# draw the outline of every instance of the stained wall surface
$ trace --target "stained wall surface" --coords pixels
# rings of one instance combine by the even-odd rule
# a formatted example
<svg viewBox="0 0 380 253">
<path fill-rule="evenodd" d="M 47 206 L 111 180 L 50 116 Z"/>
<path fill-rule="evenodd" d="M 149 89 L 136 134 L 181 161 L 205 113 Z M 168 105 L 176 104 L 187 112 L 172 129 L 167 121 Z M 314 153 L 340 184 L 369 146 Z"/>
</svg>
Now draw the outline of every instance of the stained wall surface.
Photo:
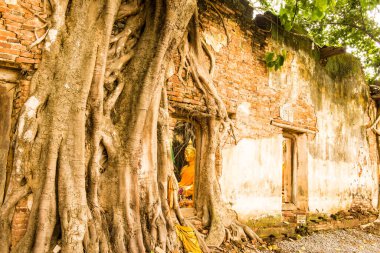
<svg viewBox="0 0 380 253">
<path fill-rule="evenodd" d="M 241 218 L 246 220 L 268 215 L 282 215 L 282 198 L 283 132 L 294 135 L 296 153 L 294 157 L 294 182 L 295 210 L 307 212 L 318 212 L 331 213 L 360 204 L 377 206 L 378 183 L 377 160 L 375 137 L 367 128 L 374 119 L 375 108 L 369 94 L 359 62 L 351 56 L 346 54 L 334 56 L 323 62 L 319 60 L 319 49 L 306 39 L 287 34 L 283 31 L 276 32 L 259 29 L 253 19 L 249 21 L 246 13 L 239 12 L 239 8 L 217 5 L 207 6 L 200 13 L 204 40 L 215 56 L 216 62 L 215 67 L 214 82 L 235 124 L 235 142 L 232 136 L 223 141 L 223 149 L 221 158 L 222 170 L 220 181 L 224 201 L 238 213 Z M 192 107 L 201 110 L 205 105 L 201 94 L 191 80 L 181 81 L 175 65 L 179 62 L 179 55 L 172 67 L 172 76 L 167 84 L 170 103 L 173 108 Z M 286 50 L 286 61 L 279 71 L 269 70 L 265 65 L 264 59 L 266 52 L 279 53 Z M 281 127 L 276 126 L 275 122 L 280 123 Z M 221 16 L 215 11 L 216 6 Z"/>
</svg>

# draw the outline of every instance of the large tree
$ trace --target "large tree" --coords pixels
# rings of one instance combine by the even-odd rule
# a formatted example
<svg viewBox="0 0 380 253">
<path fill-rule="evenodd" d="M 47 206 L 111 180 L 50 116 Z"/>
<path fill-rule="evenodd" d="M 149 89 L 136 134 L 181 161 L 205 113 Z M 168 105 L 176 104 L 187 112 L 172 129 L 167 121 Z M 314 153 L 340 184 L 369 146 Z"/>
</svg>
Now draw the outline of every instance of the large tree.
<svg viewBox="0 0 380 253">
<path fill-rule="evenodd" d="M 174 202 L 175 218 L 170 215 L 170 207 L 167 201 L 168 182 L 175 181 L 170 153 L 168 120 L 169 116 L 165 84 L 169 64 L 178 49 L 181 53 L 180 71 L 184 65 L 205 98 L 207 106 L 207 112 L 199 112 L 199 123 L 202 130 L 201 144 L 203 151 L 199 161 L 200 165 L 195 199 L 197 215 L 202 221 L 203 226 L 209 227 L 209 233 L 205 241 L 209 246 L 219 246 L 225 238 L 227 228 L 235 230 L 234 234 L 256 238 L 251 230 L 230 217 L 220 198 L 220 191 L 215 170 L 215 162 L 222 136 L 230 126 L 230 121 L 212 80 L 213 57 L 200 36 L 197 4 L 196 0 L 50 0 L 51 10 L 49 29 L 45 42 L 41 64 L 31 80 L 34 90 L 22 109 L 18 120 L 13 149 L 12 171 L 5 198 L 0 210 L 0 242 L 3 252 L 10 250 L 10 224 L 14 207 L 21 198 L 31 195 L 33 201 L 26 234 L 17 245 L 12 245 L 12 252 L 50 252 L 60 242 L 63 252 L 151 252 L 159 248 L 170 253 L 179 248 L 175 232 L 174 221 L 191 226 L 182 216 L 178 204 Z"/>
</svg>

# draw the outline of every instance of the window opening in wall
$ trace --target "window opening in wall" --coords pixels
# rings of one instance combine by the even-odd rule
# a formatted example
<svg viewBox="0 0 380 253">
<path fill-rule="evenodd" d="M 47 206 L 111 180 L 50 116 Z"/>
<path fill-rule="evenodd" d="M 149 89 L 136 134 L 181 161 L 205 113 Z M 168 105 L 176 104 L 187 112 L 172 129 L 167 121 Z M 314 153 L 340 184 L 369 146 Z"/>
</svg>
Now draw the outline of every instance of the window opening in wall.
<svg viewBox="0 0 380 253">
<path fill-rule="evenodd" d="M 282 174 L 282 202 L 287 204 L 294 203 L 294 191 L 295 187 L 294 172 L 295 174 L 294 158 L 295 154 L 294 153 L 294 139 L 289 136 L 290 135 L 284 134 L 284 138 L 282 144 L 283 153 Z"/>
<path fill-rule="evenodd" d="M 179 198 L 179 203 L 180 207 L 193 207 L 194 182 L 195 180 L 196 158 L 196 138 L 194 125 L 188 121 L 178 121 L 175 126 L 173 133 L 173 140 L 172 144 L 173 154 L 174 170 L 179 186 L 178 194 Z"/>
</svg>

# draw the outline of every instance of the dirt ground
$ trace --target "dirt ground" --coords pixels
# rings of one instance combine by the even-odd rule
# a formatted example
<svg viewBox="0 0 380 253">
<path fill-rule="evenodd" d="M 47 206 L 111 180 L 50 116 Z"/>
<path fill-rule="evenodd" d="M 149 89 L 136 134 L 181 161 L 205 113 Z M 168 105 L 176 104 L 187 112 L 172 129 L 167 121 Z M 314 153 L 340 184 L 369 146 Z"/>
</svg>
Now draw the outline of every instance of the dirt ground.
<svg viewBox="0 0 380 253">
<path fill-rule="evenodd" d="M 380 253 L 380 236 L 360 229 L 359 227 L 354 229 L 346 229 L 327 231 L 317 232 L 307 236 L 302 237 L 297 240 L 287 240 L 279 241 L 272 245 L 263 246 L 259 246 L 260 250 L 252 248 L 252 245 L 246 244 L 244 243 L 239 245 L 234 243 L 225 244 L 221 247 L 213 250 L 212 252 L 245 253 Z"/>
<path fill-rule="evenodd" d="M 348 229 L 344 230 L 339 230 L 315 233 L 311 235 L 300 238 L 302 239 L 292 241 L 288 240 L 281 241 L 275 245 L 279 248 L 274 252 L 287 253 L 335 253 L 339 252 L 344 253 L 380 253 L 380 236 L 376 235 L 357 229 Z M 262 251 L 266 253 L 270 251 Z"/>
</svg>

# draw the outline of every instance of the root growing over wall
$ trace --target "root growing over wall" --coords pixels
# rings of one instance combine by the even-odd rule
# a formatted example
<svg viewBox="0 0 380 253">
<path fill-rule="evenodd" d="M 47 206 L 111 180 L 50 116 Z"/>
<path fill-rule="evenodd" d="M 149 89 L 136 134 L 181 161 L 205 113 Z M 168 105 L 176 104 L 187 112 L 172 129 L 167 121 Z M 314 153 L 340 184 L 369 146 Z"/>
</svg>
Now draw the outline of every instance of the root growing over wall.
<svg viewBox="0 0 380 253">
<path fill-rule="evenodd" d="M 176 238 L 174 223 L 193 226 L 183 218 L 175 196 L 173 206 L 176 216 L 173 220 L 170 214 L 171 207 L 168 202 L 168 181 L 176 184 L 170 155 L 168 102 L 165 87 L 167 66 L 179 47 L 182 57 L 180 70 L 186 69 L 204 96 L 208 109 L 199 120 L 202 131 L 201 146 L 206 152 L 202 152 L 195 198 L 197 215 L 205 227 L 210 227 L 210 232 L 205 239 L 198 233 L 198 238 L 205 253 L 210 246 L 218 247 L 224 240 L 258 240 L 257 236 L 246 226 L 238 222 L 223 205 L 216 173 L 215 157 L 220 148 L 220 141 L 231 126 L 224 103 L 219 96 L 212 79 L 215 62 L 214 56 L 200 37 L 196 0 L 139 0 L 117 1 L 112 0 L 92 1 L 50 1 L 52 11 L 50 29 L 46 38 L 43 59 L 32 81 L 36 88 L 25 104 L 19 118 L 15 144 L 12 178 L 4 203 L 0 209 L 0 225 L 3 230 L 0 240 L 6 252 L 50 252 L 59 244 L 63 252 L 149 252 L 161 249 L 167 252 L 172 252 L 181 248 Z M 10 246 L 9 230 L 12 210 L 18 201 L 31 193 L 33 201 L 26 234 L 18 244 Z M 209 57 L 210 67 L 204 65 L 203 57 Z"/>
</svg>

